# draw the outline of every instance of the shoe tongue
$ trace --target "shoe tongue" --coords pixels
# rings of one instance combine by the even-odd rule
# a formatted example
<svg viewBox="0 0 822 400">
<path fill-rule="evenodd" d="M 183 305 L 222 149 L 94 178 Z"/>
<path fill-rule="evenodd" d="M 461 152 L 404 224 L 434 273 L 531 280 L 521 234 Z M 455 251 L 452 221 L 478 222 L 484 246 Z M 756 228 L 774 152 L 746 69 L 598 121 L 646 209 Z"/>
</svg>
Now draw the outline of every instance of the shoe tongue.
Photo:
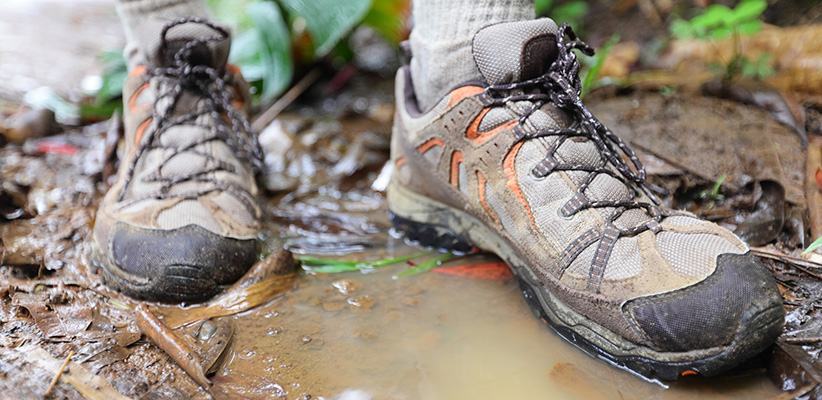
<svg viewBox="0 0 822 400">
<path fill-rule="evenodd" d="M 537 20 L 505 22 L 487 26 L 480 30 L 473 39 L 473 53 L 475 61 L 480 72 L 487 82 L 492 85 L 505 84 L 522 81 L 535 78 L 545 73 L 557 56 L 557 47 L 555 35 L 557 26 L 555 22 L 547 18 Z"/>
<path fill-rule="evenodd" d="M 226 65 L 230 49 L 230 38 L 227 34 L 224 38 L 222 33 L 205 24 L 196 22 L 188 22 L 174 26 L 167 30 L 164 39 L 162 35 L 164 26 L 169 22 L 157 19 L 149 19 L 138 25 L 135 31 L 139 47 L 145 55 L 149 64 L 156 67 L 165 67 L 172 66 L 177 53 L 192 41 L 210 38 L 214 39 L 196 45 L 192 48 L 186 58 L 189 63 L 195 65 L 207 65 L 217 69 L 222 69 Z M 223 25 L 211 22 L 228 33 L 229 28 Z"/>
</svg>

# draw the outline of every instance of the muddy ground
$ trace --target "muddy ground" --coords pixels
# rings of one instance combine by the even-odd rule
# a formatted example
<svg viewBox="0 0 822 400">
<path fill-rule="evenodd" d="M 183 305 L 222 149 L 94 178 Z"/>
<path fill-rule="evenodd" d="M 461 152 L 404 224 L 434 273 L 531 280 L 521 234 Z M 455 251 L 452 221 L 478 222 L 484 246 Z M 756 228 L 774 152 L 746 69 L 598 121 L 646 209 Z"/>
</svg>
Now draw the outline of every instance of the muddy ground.
<svg viewBox="0 0 822 400">
<path fill-rule="evenodd" d="M 98 70 L 96 58 L 87 55 L 122 40 L 107 2 L 82 0 L 88 12 L 54 22 L 82 26 L 94 15 L 98 38 L 86 29 L 68 44 L 46 46 L 40 56 L 68 58 L 84 67 L 66 65 L 54 74 L 25 66 L 43 65 L 42 58 L 26 58 L 23 44 L 0 41 L 0 178 L 0 390 L 4 398 L 41 398 L 59 375 L 47 398 L 285 398 L 289 399 L 542 398 L 650 398 L 820 398 L 822 327 L 822 265 L 818 254 L 801 257 L 800 252 L 822 233 L 822 193 L 815 177 L 822 164 L 822 103 L 814 93 L 776 91 L 740 83 L 749 93 L 764 93 L 771 107 L 702 88 L 672 90 L 644 82 L 631 88 L 605 87 L 585 99 L 597 116 L 636 148 L 647 168 L 651 187 L 667 206 L 686 209 L 725 226 L 743 237 L 770 268 L 782 289 L 787 316 L 783 335 L 773 347 L 741 367 L 717 378 L 686 377 L 670 384 L 648 382 L 583 354 L 532 317 L 505 265 L 487 254 L 451 258 L 430 272 L 409 276 L 398 275 L 440 255 L 409 244 L 391 232 L 384 200 L 393 103 L 391 76 L 362 68 L 340 91 L 329 90 L 334 71 L 328 71 L 259 134 L 266 153 L 265 233 L 261 238 L 271 255 L 261 261 L 254 275 L 203 306 L 144 305 L 105 288 L 88 257 L 88 242 L 98 202 L 117 163 L 118 120 L 51 126 L 48 115 L 20 107 L 24 94 L 44 84 L 68 100 L 82 98 L 82 78 Z M 282 246 L 299 258 L 321 258 L 365 263 L 411 255 L 410 261 L 381 266 L 360 266 L 359 271 L 326 273 L 294 263 Z M 20 33 L 18 26 L 31 11 L 54 2 L 20 2 L 0 19 L 2 37 Z M 46 135 L 12 140 L 7 126 L 21 118 L 31 118 L 31 127 L 45 126 Z M 169 331 L 150 323 L 153 315 L 171 327 L 191 319 L 198 322 Z M 83 57 L 67 57 L 62 48 L 86 49 Z M 196 356 L 197 362 L 187 364 L 174 345 Z M 197 370 L 213 385 L 200 385 Z M 637 41 L 658 34 L 637 32 Z M 607 34 L 591 28 L 594 38 Z M 76 15 L 70 9 L 54 15 Z M 229 301 L 237 295 L 248 303 Z M 634 12 L 629 18 L 649 18 Z"/>
</svg>

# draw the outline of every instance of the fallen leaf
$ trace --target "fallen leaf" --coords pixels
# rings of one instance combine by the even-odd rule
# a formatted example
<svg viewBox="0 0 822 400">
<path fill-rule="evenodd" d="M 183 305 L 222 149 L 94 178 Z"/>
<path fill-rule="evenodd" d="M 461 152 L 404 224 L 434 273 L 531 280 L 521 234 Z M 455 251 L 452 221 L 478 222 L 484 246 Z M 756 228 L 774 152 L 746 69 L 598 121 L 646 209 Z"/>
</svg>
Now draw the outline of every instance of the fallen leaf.
<svg viewBox="0 0 822 400">
<path fill-rule="evenodd" d="M 60 376 L 60 381 L 68 384 L 74 387 L 84 398 L 92 400 L 109 400 L 128 399 L 113 388 L 111 384 L 103 378 L 92 373 L 82 365 L 74 362 L 69 362 L 64 372 Z M 47 351 L 40 347 L 35 345 L 26 345 L 13 349 L 18 353 L 24 355 L 26 361 L 31 363 L 52 373 L 57 374 L 63 364 L 63 360 L 56 359 L 50 355 Z"/>
<path fill-rule="evenodd" d="M 461 265 L 437 268 L 432 271 L 436 272 L 471 279 L 494 280 L 504 281 L 510 279 L 513 275 L 508 265 L 503 262 L 499 261 L 490 263 L 469 265 Z"/>
<path fill-rule="evenodd" d="M 14 304 L 24 308 L 29 312 L 39 329 L 48 337 L 72 336 L 85 331 L 92 322 L 93 316 L 92 309 L 79 301 L 63 305 L 48 304 L 48 291 L 42 291 L 38 293 L 31 293 L 19 292 L 15 293 L 12 300 Z"/>
</svg>

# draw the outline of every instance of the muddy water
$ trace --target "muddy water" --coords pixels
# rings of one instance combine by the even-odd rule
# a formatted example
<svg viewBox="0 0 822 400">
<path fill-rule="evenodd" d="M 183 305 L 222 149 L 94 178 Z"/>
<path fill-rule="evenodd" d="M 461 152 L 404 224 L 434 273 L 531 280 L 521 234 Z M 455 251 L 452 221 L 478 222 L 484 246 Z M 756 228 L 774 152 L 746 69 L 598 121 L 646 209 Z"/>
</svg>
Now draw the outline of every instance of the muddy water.
<svg viewBox="0 0 822 400">
<path fill-rule="evenodd" d="M 666 389 L 658 384 L 647 382 L 585 354 L 560 338 L 531 314 L 513 279 L 489 280 L 450 275 L 437 270 L 419 275 L 398 278 L 394 276 L 409 266 L 400 264 L 384 267 L 372 273 L 301 274 L 293 290 L 263 306 L 237 318 L 237 328 L 228 358 L 213 380 L 231 392 L 253 397 L 268 393 L 284 393 L 288 398 L 395 399 L 470 399 L 579 398 L 589 399 L 632 398 L 684 399 L 696 396 L 711 398 L 772 398 L 781 394 L 761 371 L 712 379 L 697 378 L 680 380 Z M 413 251 L 399 240 L 391 239 L 389 246 L 401 255 Z M 479 264 L 496 261 L 490 255 L 467 260 Z M 450 264 L 466 264 L 465 259 Z"/>
</svg>

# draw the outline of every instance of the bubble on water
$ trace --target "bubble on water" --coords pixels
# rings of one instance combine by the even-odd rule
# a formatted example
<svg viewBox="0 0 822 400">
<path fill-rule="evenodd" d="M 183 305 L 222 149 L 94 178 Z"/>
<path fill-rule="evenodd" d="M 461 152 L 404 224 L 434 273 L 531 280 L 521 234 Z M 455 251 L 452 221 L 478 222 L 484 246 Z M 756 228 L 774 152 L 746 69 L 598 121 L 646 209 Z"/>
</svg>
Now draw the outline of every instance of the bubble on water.
<svg viewBox="0 0 822 400">
<path fill-rule="evenodd" d="M 281 333 L 281 328 L 270 328 L 267 333 L 268 336 L 274 336 L 280 333 Z"/>
<path fill-rule="evenodd" d="M 256 354 L 256 350 L 253 348 L 248 348 L 250 349 L 245 349 L 240 352 L 239 354 L 239 358 L 247 360 L 252 358 L 257 355 Z"/>
</svg>

